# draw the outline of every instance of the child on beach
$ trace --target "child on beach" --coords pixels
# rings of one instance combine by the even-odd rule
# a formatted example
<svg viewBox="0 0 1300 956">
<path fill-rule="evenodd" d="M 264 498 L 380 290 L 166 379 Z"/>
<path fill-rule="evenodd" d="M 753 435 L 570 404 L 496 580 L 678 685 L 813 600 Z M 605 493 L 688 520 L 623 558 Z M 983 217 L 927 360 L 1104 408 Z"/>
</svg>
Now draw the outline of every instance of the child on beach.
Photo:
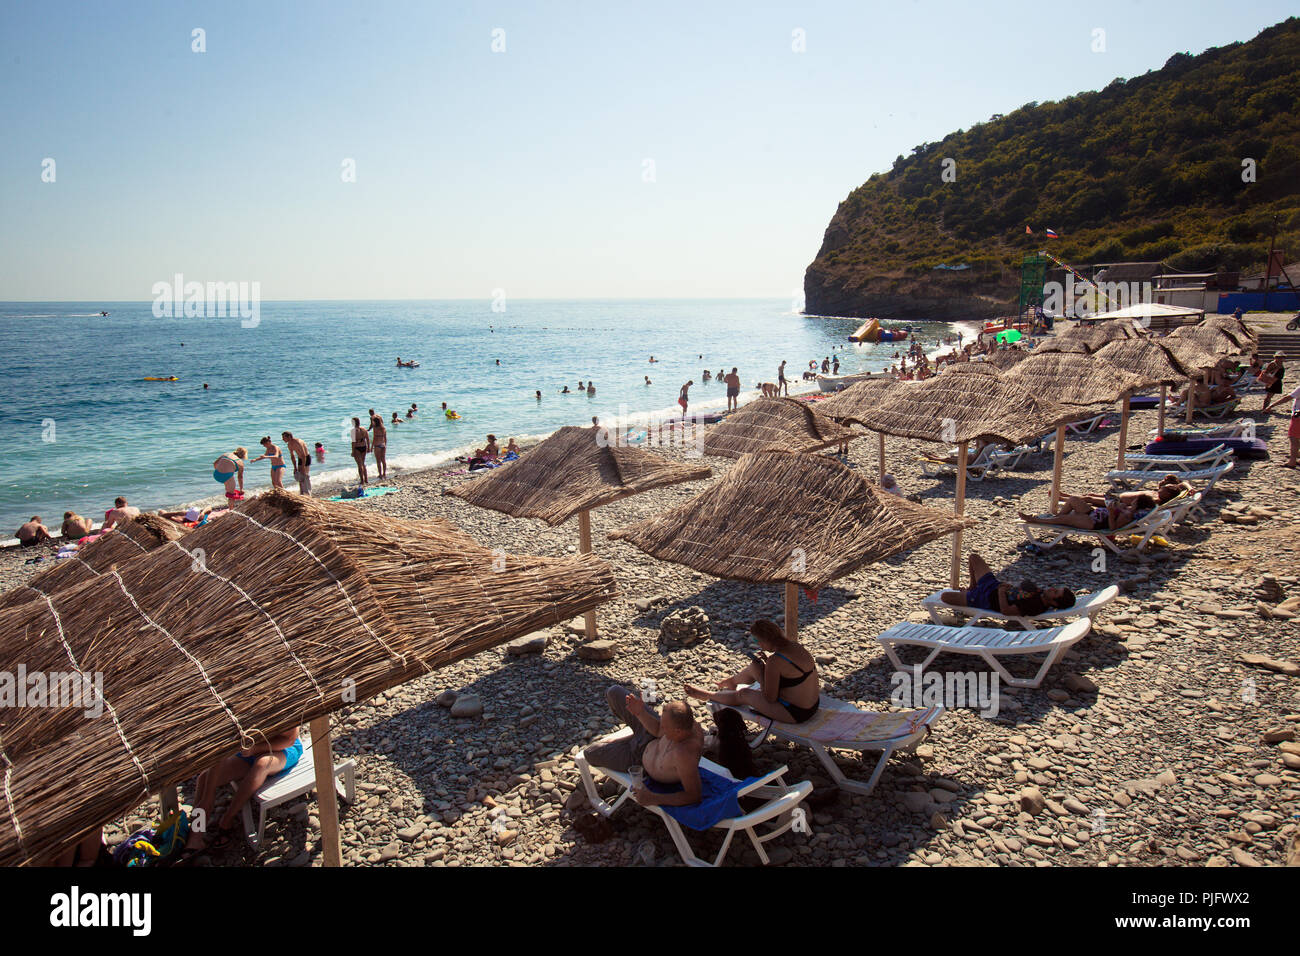
<svg viewBox="0 0 1300 956">
<path fill-rule="evenodd" d="M 326 451 L 321 442 L 316 442 L 314 448 L 314 453 L 318 464 L 324 464 Z"/>
</svg>

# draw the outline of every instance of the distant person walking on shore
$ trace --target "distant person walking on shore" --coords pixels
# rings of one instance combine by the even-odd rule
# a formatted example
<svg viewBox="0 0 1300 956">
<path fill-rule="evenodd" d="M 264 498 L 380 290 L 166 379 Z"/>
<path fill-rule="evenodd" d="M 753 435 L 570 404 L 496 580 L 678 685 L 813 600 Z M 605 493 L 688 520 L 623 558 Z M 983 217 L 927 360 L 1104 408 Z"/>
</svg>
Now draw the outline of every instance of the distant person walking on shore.
<svg viewBox="0 0 1300 956">
<path fill-rule="evenodd" d="M 291 432 L 285 431 L 282 435 L 282 439 L 289 450 L 294 467 L 293 474 L 298 483 L 299 493 L 307 496 L 311 496 L 311 481 L 310 477 L 311 457 L 309 450 L 305 442 L 294 437 Z"/>
<path fill-rule="evenodd" d="M 270 436 L 266 436 L 259 441 L 263 446 L 265 451 L 263 455 L 253 459 L 253 463 L 268 458 L 271 462 L 271 478 L 273 487 L 283 489 L 282 475 L 285 465 L 282 452 L 271 440 Z"/>
<path fill-rule="evenodd" d="M 683 418 L 686 416 L 689 398 L 689 388 L 694 384 L 693 380 L 689 380 L 681 388 L 677 402 L 681 408 Z"/>
<path fill-rule="evenodd" d="M 380 416 L 373 416 L 371 420 L 371 435 L 372 447 L 379 479 L 383 480 L 387 475 L 386 454 L 387 436 L 385 426 Z"/>
<path fill-rule="evenodd" d="M 234 452 L 222 455 L 213 464 L 214 469 L 213 476 L 214 480 L 225 485 L 227 498 L 236 499 L 243 496 L 243 484 L 244 468 L 247 461 L 247 449 L 242 446 L 236 448 Z M 239 484 L 236 488 L 236 479 Z"/>
<path fill-rule="evenodd" d="M 785 374 L 786 361 L 782 360 L 778 369 L 778 391 L 784 394 L 788 395 L 788 383 Z M 733 368 L 733 373 L 736 371 Z"/>
<path fill-rule="evenodd" d="M 737 367 L 733 367 L 730 373 L 723 378 L 726 385 L 727 409 L 728 412 L 738 409 L 738 397 L 740 389 L 740 378 Z"/>
<path fill-rule="evenodd" d="M 351 452 L 358 469 L 359 482 L 364 485 L 368 480 L 366 464 L 366 457 L 370 449 L 370 436 L 366 429 L 361 427 L 360 418 L 352 417 L 353 427 L 351 431 Z"/>
</svg>

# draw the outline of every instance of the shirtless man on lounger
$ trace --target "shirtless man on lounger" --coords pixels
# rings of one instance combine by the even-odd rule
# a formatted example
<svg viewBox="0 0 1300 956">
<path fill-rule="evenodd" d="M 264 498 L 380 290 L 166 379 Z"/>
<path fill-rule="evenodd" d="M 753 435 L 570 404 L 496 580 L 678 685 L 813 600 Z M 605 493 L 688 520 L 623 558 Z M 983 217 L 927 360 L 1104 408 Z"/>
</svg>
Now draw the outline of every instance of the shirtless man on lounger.
<svg viewBox="0 0 1300 956">
<path fill-rule="evenodd" d="M 660 714 L 656 715 L 637 694 L 619 686 L 607 689 L 607 701 L 613 713 L 633 729 L 633 736 L 587 748 L 588 758 L 593 765 L 623 771 L 636 764 L 643 766 L 646 777 L 661 785 L 679 784 L 683 789 L 672 793 L 656 793 L 643 786 L 633 790 L 633 798 L 643 806 L 688 806 L 699 802 L 702 794 L 699 766 L 704 744 L 704 735 L 688 704 L 682 700 L 665 702 Z"/>
<path fill-rule="evenodd" d="M 979 554 L 971 553 L 968 563 L 970 586 L 968 590 L 944 590 L 939 595 L 944 603 L 958 607 L 968 607 L 994 611 L 1008 615 L 1034 616 L 1050 609 L 1064 609 L 1072 607 L 1076 602 L 1076 596 L 1070 589 L 1063 587 L 1040 588 L 1027 580 L 1017 587 L 1000 581 L 993 573 L 990 567 Z"/>
</svg>

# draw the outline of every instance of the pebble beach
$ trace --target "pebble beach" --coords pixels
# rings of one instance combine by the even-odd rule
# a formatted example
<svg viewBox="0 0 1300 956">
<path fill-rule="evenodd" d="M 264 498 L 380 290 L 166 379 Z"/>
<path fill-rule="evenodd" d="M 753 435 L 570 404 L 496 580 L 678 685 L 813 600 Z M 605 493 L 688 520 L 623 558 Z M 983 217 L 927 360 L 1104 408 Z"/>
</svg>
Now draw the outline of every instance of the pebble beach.
<svg viewBox="0 0 1300 956">
<path fill-rule="evenodd" d="M 1075 543 L 1038 554 L 1026 553 L 1016 512 L 1045 510 L 1053 467 L 1050 453 L 1037 455 L 1002 477 L 967 484 L 965 548 L 980 552 L 1005 581 L 1026 578 L 1088 591 L 1119 583 L 1121 594 L 1034 690 L 1002 686 L 999 713 L 987 719 L 974 709 L 949 709 L 914 754 L 894 756 L 873 792 L 863 797 L 837 791 L 811 752 L 768 740 L 754 754 L 761 769 L 788 766 L 787 780 L 812 780 L 811 833 L 788 833 L 767 846 L 776 865 L 841 866 L 1264 866 L 1298 862 L 1300 847 L 1300 577 L 1296 549 L 1300 509 L 1300 474 L 1278 466 L 1286 457 L 1286 417 L 1258 415 L 1259 394 L 1243 403 L 1269 447 L 1272 460 L 1239 462 L 1211 493 L 1204 513 L 1166 536 L 1168 545 L 1125 561 L 1109 554 L 1101 571 L 1090 544 Z M 654 559 L 606 533 L 688 500 L 709 484 L 699 481 L 637 495 L 592 512 L 593 550 L 615 569 L 621 595 L 598 609 L 599 641 L 589 643 L 578 620 L 503 645 L 331 715 L 335 759 L 357 761 L 358 799 L 340 808 L 344 864 L 404 866 L 669 866 L 681 863 L 660 821 L 630 803 L 615 813 L 609 838 L 591 843 L 571 825 L 588 807 L 573 759 L 580 747 L 620 726 L 604 705 L 604 688 L 653 681 L 662 699 L 681 699 L 683 682 L 711 683 L 738 670 L 752 647 L 747 628 L 758 617 L 782 620 L 780 589 L 720 580 Z M 952 543 L 945 538 L 842 579 L 800 605 L 800 639 L 817 658 L 825 693 L 875 709 L 888 709 L 893 668 L 873 637 L 896 622 L 929 620 L 919 600 L 947 584 Z M 485 546 L 539 556 L 577 551 L 576 520 L 555 528 L 478 509 L 441 492 L 472 477 L 425 470 L 391 477 L 397 492 L 352 506 L 407 519 L 448 518 Z M 315 802 L 306 798 L 272 812 L 258 852 L 240 844 L 205 857 L 212 865 L 320 866 Z M 1117 456 L 1117 426 L 1068 439 L 1062 488 L 1099 491 Z M 955 481 L 923 477 L 916 457 L 933 446 L 887 437 L 886 463 L 905 494 L 935 507 L 952 508 Z M 684 646 L 660 635 L 665 616 L 694 608 L 702 612 L 702 637 Z M 0 552 L 0 585 L 7 591 L 46 565 L 25 565 L 32 551 Z M 157 799 L 104 828 L 110 846 L 156 818 Z M 878 477 L 876 436 L 863 433 L 846 460 L 871 481 Z M 1129 423 L 1129 447 L 1144 445 L 1157 413 L 1135 412 Z M 846 775 L 865 780 L 876 758 L 836 752 Z M 937 670 L 985 669 L 975 658 L 947 656 L 930 665 Z M 718 833 L 690 834 L 698 855 L 712 858 L 722 838 Z M 735 843 L 725 863 L 755 865 L 753 848 Z M 706 456 L 716 481 L 734 462 Z M 694 712 L 712 730 L 703 705 Z"/>
</svg>

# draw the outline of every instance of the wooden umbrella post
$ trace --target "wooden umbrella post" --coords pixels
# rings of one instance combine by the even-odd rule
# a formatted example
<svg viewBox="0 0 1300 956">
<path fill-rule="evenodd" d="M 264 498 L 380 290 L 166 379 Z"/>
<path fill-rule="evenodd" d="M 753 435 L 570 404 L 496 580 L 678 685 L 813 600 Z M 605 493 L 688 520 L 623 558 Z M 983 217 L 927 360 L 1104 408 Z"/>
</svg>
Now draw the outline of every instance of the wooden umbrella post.
<svg viewBox="0 0 1300 956">
<path fill-rule="evenodd" d="M 1066 431 L 1066 425 L 1059 425 L 1056 429 L 1054 463 L 1049 505 L 1049 513 L 1056 515 L 1060 496 L 1063 459 L 1063 449 L 1065 441 Z"/>
<path fill-rule="evenodd" d="M 958 518 L 964 514 L 964 505 L 968 456 L 968 445 L 965 440 L 959 443 L 957 467 L 957 486 L 954 513 Z M 954 533 L 950 573 L 950 587 L 955 589 L 959 587 L 960 581 L 960 564 L 962 548 L 962 530 L 960 526 Z"/>
<path fill-rule="evenodd" d="M 1122 407 L 1122 413 L 1119 436 L 1119 448 L 1117 462 L 1117 470 L 1124 471 L 1127 434 L 1130 412 L 1130 396 L 1125 396 Z"/>
<path fill-rule="evenodd" d="M 309 725 L 312 741 L 313 758 L 324 865 L 328 867 L 340 867 L 342 862 L 339 828 L 338 804 L 336 792 L 330 731 L 328 716 L 322 716 L 312 720 Z"/>
<path fill-rule="evenodd" d="M 591 530 L 590 509 L 585 509 L 579 512 L 579 549 L 581 553 L 591 553 Z M 586 636 L 588 640 L 594 640 L 597 635 L 596 614 L 594 609 L 585 613 L 584 618 Z"/>
<path fill-rule="evenodd" d="M 797 640 L 798 628 L 798 584 L 788 581 L 785 584 L 785 636 L 787 640 Z"/>
<path fill-rule="evenodd" d="M 1185 423 L 1191 424 L 1193 417 L 1196 381 L 1200 374 L 1193 376 L 1189 376 L 1187 394 Z"/>
<path fill-rule="evenodd" d="M 878 433 L 878 453 L 879 459 L 880 481 L 882 486 L 886 474 L 885 453 L 885 436 L 883 431 Z"/>
<path fill-rule="evenodd" d="M 1158 421 L 1158 436 L 1163 439 L 1165 428 L 1165 416 L 1166 410 L 1165 406 L 1167 391 L 1167 384 L 1162 382 L 1161 385 L 1161 392 Z"/>
</svg>

